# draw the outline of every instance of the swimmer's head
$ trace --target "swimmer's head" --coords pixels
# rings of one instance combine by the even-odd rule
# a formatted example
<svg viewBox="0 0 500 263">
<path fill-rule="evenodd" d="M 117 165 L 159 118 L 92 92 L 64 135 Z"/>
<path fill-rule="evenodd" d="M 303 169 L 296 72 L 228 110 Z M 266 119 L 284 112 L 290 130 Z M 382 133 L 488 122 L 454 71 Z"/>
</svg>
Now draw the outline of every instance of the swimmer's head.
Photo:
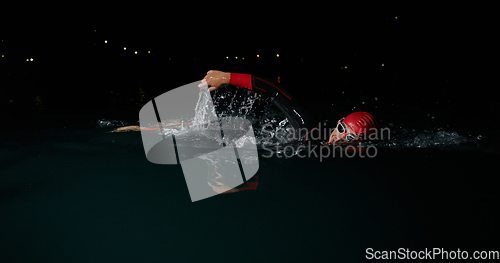
<svg viewBox="0 0 500 263">
<path fill-rule="evenodd" d="M 335 129 L 331 134 L 330 138 L 329 143 L 340 144 L 345 144 L 356 143 L 368 139 L 370 135 L 376 132 L 378 128 L 378 124 L 372 115 L 366 112 L 355 112 L 350 114 L 346 117 L 339 120 Z"/>
</svg>

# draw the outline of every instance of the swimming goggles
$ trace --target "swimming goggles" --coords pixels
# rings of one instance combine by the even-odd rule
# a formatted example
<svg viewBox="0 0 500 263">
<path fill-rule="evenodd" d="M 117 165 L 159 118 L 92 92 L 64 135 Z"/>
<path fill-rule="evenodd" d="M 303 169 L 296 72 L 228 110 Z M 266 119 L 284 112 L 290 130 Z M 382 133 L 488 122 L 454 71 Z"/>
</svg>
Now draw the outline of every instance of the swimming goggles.
<svg viewBox="0 0 500 263">
<path fill-rule="evenodd" d="M 347 142 L 351 142 L 357 139 L 358 137 L 352 134 L 345 133 L 347 132 L 347 130 L 343 121 L 346 118 L 341 118 L 343 119 L 338 120 L 337 125 L 337 130 L 340 134 L 344 135 L 344 136 L 347 141 Z"/>
</svg>

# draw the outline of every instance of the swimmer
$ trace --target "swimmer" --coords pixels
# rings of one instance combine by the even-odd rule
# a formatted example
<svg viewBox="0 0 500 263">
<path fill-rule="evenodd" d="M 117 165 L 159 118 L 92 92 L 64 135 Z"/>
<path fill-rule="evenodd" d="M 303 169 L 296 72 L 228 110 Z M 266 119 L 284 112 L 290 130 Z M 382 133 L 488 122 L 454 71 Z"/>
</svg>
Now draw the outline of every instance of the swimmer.
<svg viewBox="0 0 500 263">
<path fill-rule="evenodd" d="M 289 93 L 278 84 L 270 80 L 247 74 L 225 72 L 214 70 L 209 70 L 198 87 L 203 87 L 208 86 L 208 92 L 219 89 L 224 85 L 232 85 L 251 90 L 255 92 L 275 97 L 274 102 L 277 107 L 284 113 L 294 128 L 300 130 L 305 131 L 303 135 L 304 141 L 309 139 L 311 133 L 318 129 L 319 125 L 315 118 L 310 115 Z M 323 140 L 321 144 L 332 144 L 337 145 L 356 144 L 360 142 L 371 138 L 370 135 L 377 132 L 378 125 L 374 117 L 370 114 L 366 112 L 354 112 L 343 118 L 339 119 L 336 126 L 331 133 L 327 141 Z"/>
<path fill-rule="evenodd" d="M 354 112 L 343 118 L 338 121 L 333 131 L 321 131 L 319 122 L 300 105 L 294 97 L 278 84 L 271 80 L 247 74 L 225 72 L 214 70 L 209 70 L 198 86 L 201 88 L 208 86 L 208 92 L 219 89 L 224 85 L 232 85 L 250 90 L 273 98 L 273 103 L 287 118 L 291 124 L 299 133 L 299 138 L 303 138 L 304 141 L 318 142 L 325 145 L 353 145 L 365 140 L 370 139 L 370 135 L 377 132 L 378 125 L 374 117 L 370 114 L 366 112 Z M 111 132 L 122 132 L 161 129 L 135 126 L 119 127 Z M 171 123 L 163 124 L 164 127 L 179 129 L 182 122 L 173 120 Z M 184 126 L 189 125 L 189 123 L 184 123 Z M 323 134 L 314 134 L 323 132 Z"/>
<path fill-rule="evenodd" d="M 245 88 L 252 91 L 272 98 L 272 102 L 287 118 L 290 123 L 295 129 L 304 132 L 298 136 L 305 141 L 313 141 L 328 145 L 332 144 L 337 145 L 356 144 L 366 139 L 369 134 L 375 131 L 378 126 L 372 115 L 366 112 L 355 112 L 339 120 L 333 131 L 323 132 L 324 137 L 318 136 L 313 136 L 315 132 L 322 132 L 319 127 L 319 122 L 302 107 L 294 98 L 294 97 L 278 84 L 271 80 L 247 74 L 223 72 L 222 71 L 210 70 L 200 83 L 199 88 L 208 87 L 207 91 L 210 92 L 218 89 L 225 85 L 233 85 L 241 88 Z M 237 187 L 228 187 L 223 179 L 227 176 L 216 164 L 213 169 L 214 176 L 213 180 L 206 182 L 216 193 L 233 193 L 245 190 L 256 190 L 259 184 L 258 175 L 256 175 L 243 184 Z M 157 130 L 161 128 L 148 127 L 129 126 L 115 129 L 113 132 L 119 132 L 149 130 Z M 162 123 L 162 126 L 175 129 L 179 129 L 190 124 L 174 120 L 167 123 Z"/>
</svg>

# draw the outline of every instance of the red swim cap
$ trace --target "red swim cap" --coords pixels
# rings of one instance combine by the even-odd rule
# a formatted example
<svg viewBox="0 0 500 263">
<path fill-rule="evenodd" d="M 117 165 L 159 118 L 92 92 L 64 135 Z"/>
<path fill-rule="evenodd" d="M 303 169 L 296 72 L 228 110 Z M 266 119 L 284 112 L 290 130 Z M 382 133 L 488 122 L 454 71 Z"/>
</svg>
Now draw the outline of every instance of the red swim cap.
<svg viewBox="0 0 500 263">
<path fill-rule="evenodd" d="M 364 132 L 365 137 L 366 136 L 374 132 L 375 132 L 378 127 L 378 124 L 372 115 L 366 112 L 355 112 L 350 114 L 342 121 L 347 125 L 355 132 L 357 136 L 359 136 Z"/>
</svg>

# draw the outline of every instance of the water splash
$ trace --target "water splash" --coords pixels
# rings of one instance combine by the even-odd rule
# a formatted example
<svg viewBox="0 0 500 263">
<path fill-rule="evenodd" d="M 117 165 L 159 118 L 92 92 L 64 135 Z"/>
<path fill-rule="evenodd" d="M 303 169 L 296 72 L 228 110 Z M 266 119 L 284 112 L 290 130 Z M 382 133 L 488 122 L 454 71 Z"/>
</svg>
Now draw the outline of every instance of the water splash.
<svg viewBox="0 0 500 263">
<path fill-rule="evenodd" d="M 257 147 L 260 148 L 265 147 L 269 149 L 281 145 L 294 143 L 297 141 L 291 135 L 295 134 L 292 126 L 285 116 L 272 102 L 272 98 L 240 89 L 232 89 L 228 87 L 220 89 L 221 95 L 215 94 L 213 103 L 216 106 L 217 114 L 222 117 L 235 116 L 245 118 L 251 121 L 253 125 Z"/>
<path fill-rule="evenodd" d="M 448 146 L 453 146 L 476 141 L 481 139 L 481 135 L 477 136 L 468 136 L 460 135 L 456 132 L 444 131 L 441 127 L 434 130 L 425 130 L 407 129 L 403 127 L 395 125 L 391 123 L 388 128 L 390 129 L 390 140 L 386 140 L 374 144 L 378 147 L 402 149 L 400 148 L 428 148 Z"/>
<path fill-rule="evenodd" d="M 212 95 L 204 89 L 200 89 L 194 116 L 184 119 L 172 120 L 162 123 L 163 130 L 158 132 L 166 135 L 173 134 L 178 135 L 199 132 L 199 126 L 204 128 L 203 134 L 191 136 L 192 140 L 201 142 L 199 147 L 203 146 L 203 136 L 216 139 L 216 135 L 220 130 L 218 123 L 212 120 L 216 113 L 220 117 L 237 117 L 249 119 L 253 125 L 255 136 L 255 142 L 258 148 L 264 148 L 278 151 L 286 146 L 293 146 L 287 148 L 293 150 L 300 146 L 301 142 L 293 137 L 294 133 L 293 127 L 285 116 L 273 105 L 272 101 L 254 93 L 249 93 L 240 89 L 226 89 L 214 95 L 213 103 L 217 112 L 210 104 Z M 422 130 L 410 129 L 390 123 L 387 128 L 390 130 L 388 138 L 384 137 L 382 141 L 372 143 L 375 147 L 400 149 L 407 148 L 421 148 L 442 147 L 458 145 L 481 140 L 484 136 L 478 135 L 471 135 L 465 136 L 453 131 L 446 131 L 441 128 L 434 128 L 430 130 Z M 101 127 L 119 127 L 129 125 L 131 123 L 115 120 L 111 121 L 99 120 L 97 124 Z M 336 121 L 325 120 L 325 123 L 333 127 Z M 239 143 L 244 143 L 248 138 L 243 137 Z"/>
<path fill-rule="evenodd" d="M 102 128 L 105 127 L 121 127 L 131 125 L 131 123 L 118 120 L 112 120 L 100 119 L 97 121 L 97 125 Z"/>
<path fill-rule="evenodd" d="M 212 116 L 215 116 L 215 113 L 213 112 L 213 108 L 210 102 L 211 100 L 210 93 L 204 88 L 200 88 L 198 101 L 196 105 L 194 118 L 192 121 L 192 126 L 194 127 L 198 127 L 205 124 L 210 122 Z"/>
</svg>

